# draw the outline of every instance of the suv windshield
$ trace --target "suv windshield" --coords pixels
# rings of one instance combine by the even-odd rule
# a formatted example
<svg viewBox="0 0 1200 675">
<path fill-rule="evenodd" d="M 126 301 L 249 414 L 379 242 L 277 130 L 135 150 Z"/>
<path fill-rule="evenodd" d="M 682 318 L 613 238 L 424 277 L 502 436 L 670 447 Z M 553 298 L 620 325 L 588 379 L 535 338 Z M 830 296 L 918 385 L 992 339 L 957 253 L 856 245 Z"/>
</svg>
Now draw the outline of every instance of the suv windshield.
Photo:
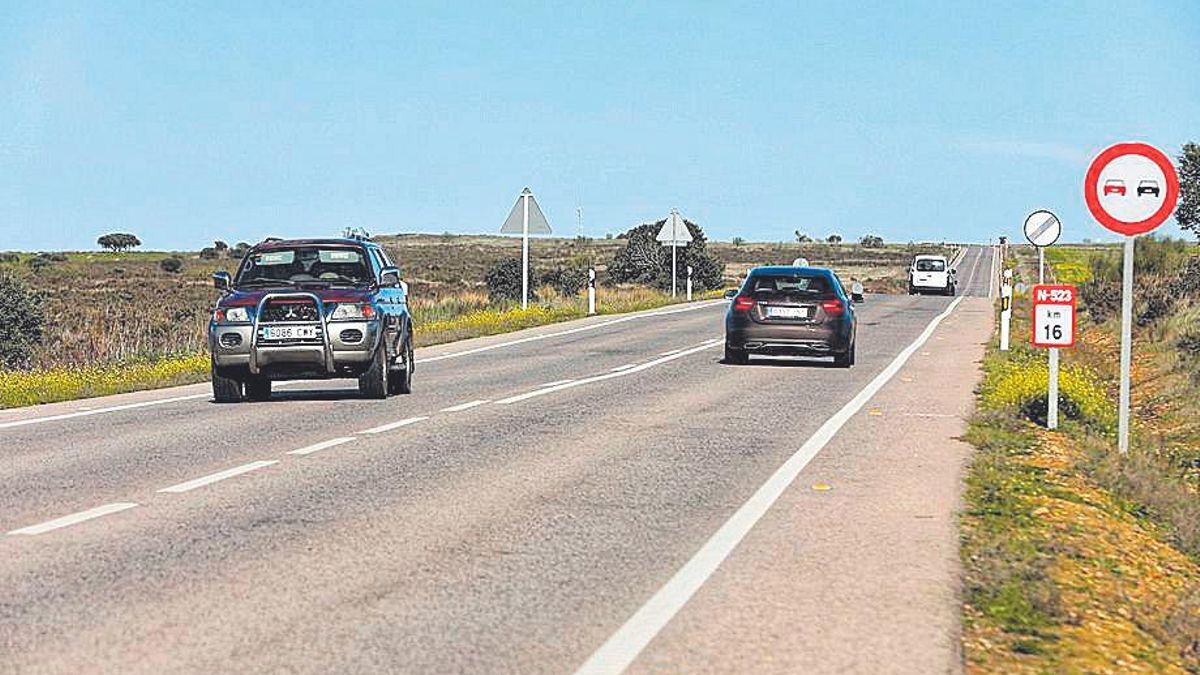
<svg viewBox="0 0 1200 675">
<path fill-rule="evenodd" d="M 372 275 L 363 251 L 354 248 L 297 247 L 293 248 L 275 248 L 254 253 L 247 257 L 238 275 L 236 286 L 296 286 L 304 284 L 343 285 L 363 285 L 372 281 Z"/>
<path fill-rule="evenodd" d="M 748 291 L 757 299 L 786 297 L 812 299 L 826 299 L 835 295 L 830 279 L 823 275 L 767 274 L 756 274 L 751 276 L 747 283 Z"/>
<path fill-rule="evenodd" d="M 941 272 L 945 271 L 946 264 L 943 260 L 931 259 L 926 259 L 922 260 L 918 260 L 915 265 L 916 270 L 922 272 Z"/>
</svg>

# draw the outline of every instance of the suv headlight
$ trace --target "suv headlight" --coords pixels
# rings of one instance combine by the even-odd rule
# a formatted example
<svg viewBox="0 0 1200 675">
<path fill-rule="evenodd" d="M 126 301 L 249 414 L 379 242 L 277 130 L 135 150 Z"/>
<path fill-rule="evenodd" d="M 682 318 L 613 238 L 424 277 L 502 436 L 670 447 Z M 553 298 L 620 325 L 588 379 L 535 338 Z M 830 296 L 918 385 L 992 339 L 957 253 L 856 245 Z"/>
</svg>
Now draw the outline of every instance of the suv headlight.
<svg viewBox="0 0 1200 675">
<path fill-rule="evenodd" d="M 248 323 L 250 320 L 249 308 L 245 307 L 230 307 L 216 310 L 215 317 L 217 323 Z"/>
<path fill-rule="evenodd" d="M 330 320 L 373 319 L 376 314 L 374 307 L 369 304 L 361 304 L 341 303 L 336 305 L 330 315 Z"/>
</svg>

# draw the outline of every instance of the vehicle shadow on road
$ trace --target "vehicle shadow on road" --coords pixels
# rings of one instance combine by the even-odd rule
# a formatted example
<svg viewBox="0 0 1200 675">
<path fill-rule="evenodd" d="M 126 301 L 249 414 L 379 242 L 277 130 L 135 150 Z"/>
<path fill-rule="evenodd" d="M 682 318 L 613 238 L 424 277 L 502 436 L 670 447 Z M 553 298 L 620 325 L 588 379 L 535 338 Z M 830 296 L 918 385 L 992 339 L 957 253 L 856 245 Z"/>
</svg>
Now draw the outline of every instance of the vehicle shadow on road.
<svg viewBox="0 0 1200 675">
<path fill-rule="evenodd" d="M 836 367 L 832 360 L 820 360 L 815 358 L 793 357 L 752 357 L 747 364 L 734 364 L 718 358 L 718 363 L 724 366 L 734 368 L 776 367 L 791 368 L 815 368 L 819 369 L 826 368 L 832 369 Z"/>
<path fill-rule="evenodd" d="M 355 388 L 347 388 L 345 389 L 310 389 L 289 391 L 283 390 L 273 391 L 267 402 L 300 401 L 330 401 L 353 400 L 370 400 Z M 209 404 L 220 405 L 215 400 L 209 399 Z M 254 403 L 248 400 L 243 403 Z"/>
</svg>

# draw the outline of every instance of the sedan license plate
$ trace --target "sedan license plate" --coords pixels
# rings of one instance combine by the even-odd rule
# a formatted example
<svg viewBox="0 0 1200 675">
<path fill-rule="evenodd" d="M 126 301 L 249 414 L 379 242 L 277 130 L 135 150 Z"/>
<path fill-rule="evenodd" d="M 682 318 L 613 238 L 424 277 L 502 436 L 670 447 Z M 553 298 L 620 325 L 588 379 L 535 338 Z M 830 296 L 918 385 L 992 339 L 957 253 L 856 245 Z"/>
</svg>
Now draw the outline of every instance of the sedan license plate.
<svg viewBox="0 0 1200 675">
<path fill-rule="evenodd" d="M 803 319 L 808 317 L 808 309 L 801 307 L 767 307 L 767 316 L 771 318 Z"/>
<path fill-rule="evenodd" d="M 313 339 L 318 337 L 317 328 L 312 326 L 268 326 L 263 328 L 263 338 L 267 340 L 282 340 Z"/>
</svg>

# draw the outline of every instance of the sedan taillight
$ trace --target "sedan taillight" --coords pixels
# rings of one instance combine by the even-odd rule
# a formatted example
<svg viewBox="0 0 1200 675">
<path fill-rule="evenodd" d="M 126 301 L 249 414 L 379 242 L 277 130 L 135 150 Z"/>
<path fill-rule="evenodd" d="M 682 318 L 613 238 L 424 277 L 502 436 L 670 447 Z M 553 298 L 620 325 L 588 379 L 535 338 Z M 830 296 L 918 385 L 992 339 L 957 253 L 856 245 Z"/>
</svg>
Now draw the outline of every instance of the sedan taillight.
<svg viewBox="0 0 1200 675">
<path fill-rule="evenodd" d="M 840 316 L 844 313 L 845 309 L 843 302 L 839 299 L 833 299 L 831 300 L 826 300 L 821 303 L 822 308 L 827 315 L 832 316 Z"/>
<path fill-rule="evenodd" d="M 734 311 L 743 312 L 749 312 L 755 305 L 755 301 L 752 297 L 746 296 L 738 296 L 734 299 L 733 306 Z"/>
</svg>

